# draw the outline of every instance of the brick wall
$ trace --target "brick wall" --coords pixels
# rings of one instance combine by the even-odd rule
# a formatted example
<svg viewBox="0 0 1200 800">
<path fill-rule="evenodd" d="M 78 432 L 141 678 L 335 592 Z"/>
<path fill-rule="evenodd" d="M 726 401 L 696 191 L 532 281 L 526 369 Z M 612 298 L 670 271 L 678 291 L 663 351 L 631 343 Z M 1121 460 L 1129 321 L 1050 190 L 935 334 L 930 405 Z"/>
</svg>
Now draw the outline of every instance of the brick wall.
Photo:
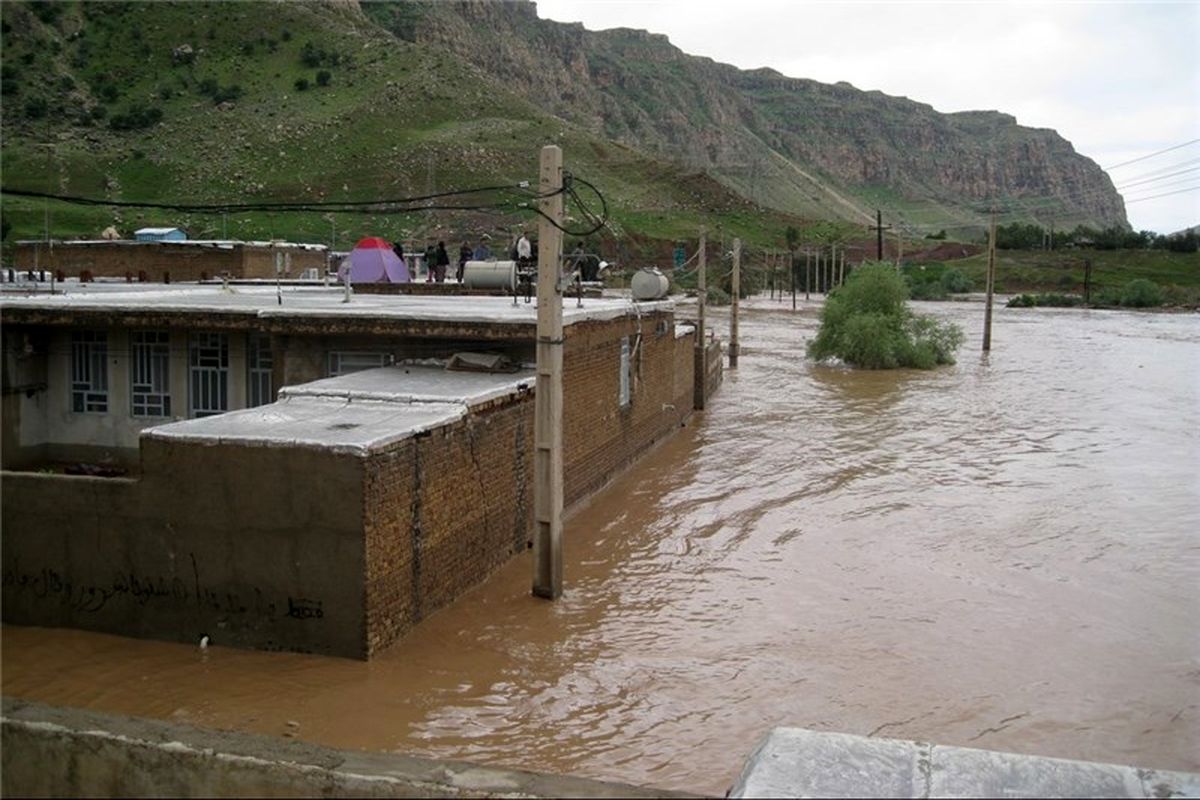
<svg viewBox="0 0 1200 800">
<path fill-rule="evenodd" d="M 567 328 L 564 361 L 564 503 L 569 506 L 602 487 L 646 448 L 678 427 L 691 412 L 690 389 L 691 374 L 690 337 L 675 339 L 673 313 L 660 311 L 633 318 L 578 323 Z M 621 339 L 629 337 L 631 357 L 630 403 L 625 408 L 618 405 Z M 685 399 L 682 386 L 689 386 Z"/>
<path fill-rule="evenodd" d="M 226 273 L 235 278 L 275 278 L 274 251 L 269 247 L 237 245 L 229 248 L 191 244 L 116 242 L 112 243 L 78 244 L 63 242 L 48 246 L 44 243 L 17 243 L 12 263 L 19 270 L 39 269 L 51 273 L 61 270 L 66 278 L 77 278 L 86 270 L 94 277 L 130 278 L 136 282 L 143 271 L 150 282 L 163 282 L 167 276 L 174 282 L 192 282 L 207 278 L 215 279 Z M 291 260 L 290 276 L 297 276 L 307 268 L 325 269 L 326 259 L 324 251 L 289 249 Z"/>
<path fill-rule="evenodd" d="M 371 457 L 366 465 L 363 498 L 366 563 L 365 586 L 368 654 L 380 651 L 429 614 L 447 604 L 480 581 L 511 556 L 525 549 L 532 522 L 533 402 L 531 393 L 516 401 L 507 400 L 417 438 L 407 440 L 388 452 Z"/>
</svg>

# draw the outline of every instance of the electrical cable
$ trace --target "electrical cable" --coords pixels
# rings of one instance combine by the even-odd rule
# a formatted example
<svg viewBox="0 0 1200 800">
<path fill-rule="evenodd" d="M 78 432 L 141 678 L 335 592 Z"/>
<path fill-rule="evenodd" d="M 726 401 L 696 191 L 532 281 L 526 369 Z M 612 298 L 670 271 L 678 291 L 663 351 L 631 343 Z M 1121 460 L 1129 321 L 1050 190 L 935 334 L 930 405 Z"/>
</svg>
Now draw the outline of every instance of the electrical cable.
<svg viewBox="0 0 1200 800">
<path fill-rule="evenodd" d="M 1107 171 L 1152 158 L 1162 154 L 1183 148 L 1200 142 L 1200 138 L 1198 138 L 1136 158 L 1113 165 L 1101 168 Z"/>
</svg>

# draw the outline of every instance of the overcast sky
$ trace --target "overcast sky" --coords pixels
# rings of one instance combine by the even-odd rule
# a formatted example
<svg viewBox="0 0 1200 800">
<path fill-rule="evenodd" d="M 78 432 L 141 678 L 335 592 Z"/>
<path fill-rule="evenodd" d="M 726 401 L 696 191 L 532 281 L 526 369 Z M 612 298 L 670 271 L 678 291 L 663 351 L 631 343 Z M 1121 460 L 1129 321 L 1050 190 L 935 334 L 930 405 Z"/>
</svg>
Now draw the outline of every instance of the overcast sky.
<svg viewBox="0 0 1200 800">
<path fill-rule="evenodd" d="M 1117 164 L 1200 138 L 1200 2 L 1163 3 L 803 2 L 796 0 L 537 0 L 539 16 L 565 22 L 581 22 L 590 30 L 629 26 L 664 34 L 680 49 L 743 68 L 771 67 L 786 75 L 828 82 L 846 81 L 862 89 L 909 97 L 944 111 L 995 109 L 1014 115 L 1022 125 L 1053 128 L 1109 172 L 1126 201 L 1129 219 L 1134 228 L 1169 232 L 1200 223 L 1200 190 L 1138 202 L 1134 200 L 1200 186 L 1200 141 L 1123 167 Z"/>
</svg>

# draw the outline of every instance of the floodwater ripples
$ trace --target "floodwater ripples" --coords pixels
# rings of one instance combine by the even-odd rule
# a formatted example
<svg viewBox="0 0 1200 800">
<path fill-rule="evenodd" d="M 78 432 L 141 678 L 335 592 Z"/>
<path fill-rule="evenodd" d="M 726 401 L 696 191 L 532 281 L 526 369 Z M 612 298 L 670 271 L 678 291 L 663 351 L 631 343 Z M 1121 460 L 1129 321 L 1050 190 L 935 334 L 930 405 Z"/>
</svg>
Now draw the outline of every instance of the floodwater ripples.
<svg viewBox="0 0 1200 800">
<path fill-rule="evenodd" d="M 301 738 L 329 745 L 406 752 L 722 793 L 758 739 L 775 724 L 1179 769 L 1200 769 L 1200 600 L 1200 316 L 998 308 L 991 355 L 977 352 L 982 309 L 978 304 L 918 304 L 920 310 L 961 323 L 969 337 L 956 366 L 933 371 L 864 372 L 810 363 L 802 353 L 817 327 L 819 307 L 790 308 L 760 297 L 744 304 L 742 361 L 704 413 L 566 520 L 566 595 L 554 604 L 529 598 L 529 556 L 517 558 L 370 664 L 294 655 L 196 649 L 68 631 L 4 628 L 4 692 L 36 699 L 278 735 L 290 719 Z"/>
</svg>

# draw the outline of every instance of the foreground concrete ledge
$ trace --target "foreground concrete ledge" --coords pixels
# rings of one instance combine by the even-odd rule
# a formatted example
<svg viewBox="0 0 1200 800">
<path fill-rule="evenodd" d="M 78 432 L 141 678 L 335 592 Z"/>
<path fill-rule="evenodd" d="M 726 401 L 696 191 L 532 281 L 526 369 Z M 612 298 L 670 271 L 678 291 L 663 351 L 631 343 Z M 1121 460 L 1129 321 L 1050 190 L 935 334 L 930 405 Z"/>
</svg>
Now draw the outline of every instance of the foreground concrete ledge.
<svg viewBox="0 0 1200 800">
<path fill-rule="evenodd" d="M 793 728 L 775 728 L 755 749 L 729 796 L 736 798 L 800 797 L 928 798 L 1010 797 L 1159 798 L 1200 796 L 1200 774 L 1142 769 L 1132 767 L 990 751 Z"/>
<path fill-rule="evenodd" d="M 694 795 L 623 784 L 384 753 L 338 750 L 289 739 L 202 729 L 179 724 L 40 704 L 4 697 L 0 711 L 0 733 L 3 739 L 0 794 L 4 796 L 77 797 L 333 797 L 542 798 L 682 798 Z"/>
</svg>

